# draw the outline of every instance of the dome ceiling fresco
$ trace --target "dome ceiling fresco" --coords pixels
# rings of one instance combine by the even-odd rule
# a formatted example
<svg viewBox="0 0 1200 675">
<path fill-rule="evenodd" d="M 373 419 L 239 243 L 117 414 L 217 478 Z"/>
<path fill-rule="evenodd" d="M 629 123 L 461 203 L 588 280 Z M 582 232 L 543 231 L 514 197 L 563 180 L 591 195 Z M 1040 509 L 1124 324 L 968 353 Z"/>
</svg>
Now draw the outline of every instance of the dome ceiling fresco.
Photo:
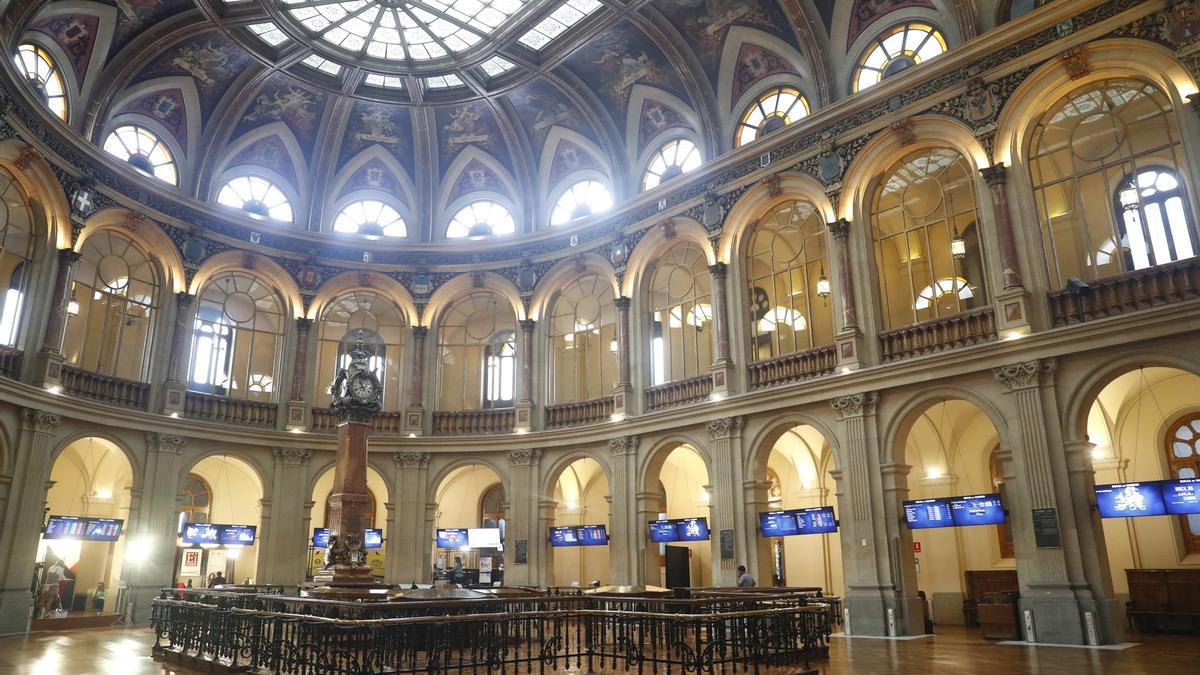
<svg viewBox="0 0 1200 675">
<path fill-rule="evenodd" d="M 642 171 L 653 153 L 671 139 L 686 138 L 698 147 L 705 162 L 734 149 L 737 120 L 756 95 L 782 83 L 797 89 L 814 112 L 845 94 L 858 46 L 896 21 L 917 18 L 937 24 L 951 45 L 971 31 L 944 24 L 953 13 L 934 0 L 633 0 L 58 0 L 9 3 L 9 45 L 31 42 L 45 49 L 60 67 L 68 101 L 67 125 L 97 147 L 119 125 L 137 124 L 160 136 L 175 156 L 180 193 L 211 205 L 224 185 L 237 175 L 258 174 L 277 186 L 293 205 L 294 228 L 329 232 L 340 207 L 358 198 L 381 196 L 405 218 L 409 240 L 439 240 L 452 214 L 474 198 L 493 199 L 514 213 L 519 233 L 545 229 L 557 195 L 580 179 L 600 181 L 617 205 L 640 192 Z"/>
</svg>

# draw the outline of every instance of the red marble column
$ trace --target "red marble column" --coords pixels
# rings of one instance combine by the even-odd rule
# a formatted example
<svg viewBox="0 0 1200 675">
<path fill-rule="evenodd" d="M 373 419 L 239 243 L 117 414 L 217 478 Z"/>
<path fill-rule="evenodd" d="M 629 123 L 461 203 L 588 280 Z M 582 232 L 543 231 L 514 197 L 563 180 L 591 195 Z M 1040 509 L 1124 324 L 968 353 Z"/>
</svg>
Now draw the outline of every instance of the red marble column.
<svg viewBox="0 0 1200 675">
<path fill-rule="evenodd" d="M 413 357 L 410 372 L 411 376 L 410 383 L 410 394 L 409 406 L 419 408 L 423 405 L 424 351 L 425 340 L 429 329 L 423 326 L 414 326 L 412 330 L 413 342 Z"/>
<path fill-rule="evenodd" d="M 629 316 L 631 302 L 630 298 L 621 296 L 615 299 L 615 304 L 617 311 L 617 352 L 618 388 L 627 387 L 631 385 L 630 368 L 630 333 Z"/>
<path fill-rule="evenodd" d="M 838 266 L 836 278 L 837 284 L 837 294 L 841 300 L 843 315 L 843 329 L 854 329 L 858 328 L 856 305 L 848 246 L 848 237 L 850 226 L 850 221 L 843 219 L 839 219 L 826 225 L 834 238 L 833 252 Z"/>
<path fill-rule="evenodd" d="M 72 249 L 59 249 L 58 254 L 58 267 L 52 294 L 53 304 L 45 329 L 43 344 L 43 350 L 47 352 L 56 353 L 60 352 L 64 335 L 67 315 L 67 310 L 71 295 L 70 282 L 81 255 Z"/>
<path fill-rule="evenodd" d="M 189 346 L 192 320 L 190 309 L 194 296 L 184 292 L 176 293 L 176 311 L 168 363 L 167 382 L 173 384 L 183 383 L 186 379 L 187 358 L 186 353 Z"/>
<path fill-rule="evenodd" d="M 727 265 L 719 262 L 710 266 L 713 318 L 716 336 L 716 347 L 715 362 L 720 363 L 728 362 L 730 355 L 730 342 L 728 320 L 727 299 L 725 283 L 727 275 Z"/>
<path fill-rule="evenodd" d="M 306 318 L 300 318 L 296 320 L 297 336 L 295 351 L 295 361 L 293 365 L 293 373 L 291 397 L 291 401 L 304 401 L 308 358 L 308 351 L 310 331 L 313 321 Z"/>
<path fill-rule="evenodd" d="M 525 401 L 532 401 L 533 385 L 533 363 L 534 355 L 533 334 L 536 321 L 529 319 L 524 319 L 519 322 L 521 333 L 521 354 L 522 358 L 521 369 L 521 389 L 519 399 Z"/>
<path fill-rule="evenodd" d="M 1007 170 L 1003 163 L 998 163 L 980 170 L 989 188 L 991 194 L 996 225 L 1003 279 L 1005 289 L 1022 287 L 1023 283 L 1011 218 L 1011 212 L 1007 196 Z"/>
</svg>

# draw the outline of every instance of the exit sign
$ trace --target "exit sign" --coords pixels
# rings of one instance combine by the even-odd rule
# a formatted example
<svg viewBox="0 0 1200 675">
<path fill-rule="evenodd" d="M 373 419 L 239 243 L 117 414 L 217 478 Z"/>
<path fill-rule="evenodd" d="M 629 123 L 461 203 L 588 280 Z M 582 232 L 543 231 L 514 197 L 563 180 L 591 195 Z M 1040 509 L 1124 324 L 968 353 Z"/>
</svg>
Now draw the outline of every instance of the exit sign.
<svg viewBox="0 0 1200 675">
<path fill-rule="evenodd" d="M 921 553 L 922 549 L 921 542 L 917 541 L 913 541 L 913 549 L 914 553 Z"/>
</svg>

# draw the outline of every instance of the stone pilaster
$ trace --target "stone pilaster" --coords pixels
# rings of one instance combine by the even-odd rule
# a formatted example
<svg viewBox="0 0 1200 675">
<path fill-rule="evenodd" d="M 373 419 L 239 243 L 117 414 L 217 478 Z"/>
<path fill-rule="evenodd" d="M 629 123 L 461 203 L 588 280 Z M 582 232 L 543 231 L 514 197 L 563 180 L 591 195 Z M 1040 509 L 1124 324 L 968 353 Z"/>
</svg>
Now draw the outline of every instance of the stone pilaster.
<svg viewBox="0 0 1200 675">
<path fill-rule="evenodd" d="M 630 345 L 630 298 L 621 296 L 614 301 L 617 311 L 617 377 L 618 381 L 614 393 L 614 415 L 627 415 L 631 410 L 631 402 L 629 398 L 632 394 Z"/>
<path fill-rule="evenodd" d="M 1006 480 L 1005 494 L 1014 541 L 1021 594 L 1022 626 L 1032 625 L 1032 632 L 1025 635 L 1027 641 L 1064 644 L 1113 643 L 1122 641 L 1120 607 L 1114 598 L 1100 523 L 1088 506 L 1092 501 L 1090 460 L 1083 446 L 1063 447 L 1053 384 L 1054 361 L 1036 360 L 993 368 L 993 375 L 1007 398 L 1012 444 L 1012 480 Z M 1039 547 L 1034 530 L 1034 513 L 1042 523 L 1056 522 L 1059 544 L 1044 540 Z"/>
<path fill-rule="evenodd" d="M 296 347 L 294 357 L 290 399 L 287 405 L 287 427 L 294 429 L 302 429 L 306 427 L 309 413 L 309 407 L 306 403 L 307 377 L 307 370 L 311 327 L 313 323 L 312 319 L 300 318 L 296 320 Z"/>
<path fill-rule="evenodd" d="M 122 567 L 122 576 L 129 585 L 131 620 L 135 623 L 145 623 L 149 620 L 151 603 L 162 587 L 169 586 L 174 578 L 177 532 L 177 500 L 182 469 L 181 453 L 188 439 L 177 435 L 149 431 L 146 435 L 146 460 L 140 482 L 143 487 L 136 509 L 131 502 L 130 519 L 126 534 L 126 563 Z"/>
<path fill-rule="evenodd" d="M 1002 336 L 1027 334 L 1030 329 L 1028 295 L 1024 288 L 1007 190 L 1007 170 L 1002 162 L 980 170 L 988 186 L 992 200 L 1002 278 L 1002 288 L 996 295 L 996 317 L 997 329 Z"/>
<path fill-rule="evenodd" d="M 770 539 L 757 535 L 759 525 L 758 514 L 771 510 L 769 490 L 771 483 L 767 480 L 742 480 L 742 500 L 745 505 L 744 513 L 739 521 L 748 541 L 746 559 L 744 563 L 761 586 L 769 586 L 775 572 Z"/>
<path fill-rule="evenodd" d="M 528 431 L 532 429 L 532 423 L 534 407 L 533 385 L 534 345 L 534 332 L 536 321 L 529 319 L 519 320 L 520 338 L 518 345 L 520 350 L 519 369 L 520 377 L 515 408 L 514 431 Z"/>
<path fill-rule="evenodd" d="M 171 339 L 167 381 L 164 386 L 163 413 L 168 414 L 181 415 L 184 409 L 184 400 L 187 380 L 188 354 L 193 321 L 192 306 L 195 296 L 182 292 L 175 295 L 176 305 Z"/>
<path fill-rule="evenodd" d="M 666 583 L 663 574 L 664 557 L 662 550 L 663 545 L 651 542 L 648 533 L 648 523 L 659 518 L 665 494 L 655 491 L 636 491 L 633 495 L 633 519 L 636 529 L 631 534 L 636 540 L 638 548 L 636 575 L 635 583 L 662 586 Z"/>
<path fill-rule="evenodd" d="M 744 526 L 745 504 L 740 490 L 742 469 L 741 455 L 743 418 L 736 416 L 709 421 L 706 426 L 710 441 L 710 453 L 712 464 L 710 478 L 712 497 L 710 501 L 712 518 L 710 525 L 712 536 L 712 579 L 715 586 L 736 585 L 736 566 L 748 560 L 753 543 L 754 530 L 747 531 Z M 721 560 L 720 542 L 723 531 L 732 531 L 734 538 L 734 559 Z"/>
<path fill-rule="evenodd" d="M 51 297 L 52 303 L 44 330 L 42 347 L 37 357 L 36 383 L 47 388 L 61 387 L 63 358 L 61 351 L 68 315 L 68 306 L 71 299 L 71 284 L 81 254 L 71 249 L 62 249 L 58 251 L 58 263 Z"/>
<path fill-rule="evenodd" d="M 637 583 L 639 563 L 639 547 L 645 545 L 645 538 L 635 522 L 633 496 L 636 490 L 639 436 L 624 436 L 609 439 L 612 474 L 610 485 L 610 504 L 611 508 L 609 528 L 610 583 L 618 585 L 631 585 Z"/>
<path fill-rule="evenodd" d="M 25 632 L 33 603 L 30 593 L 30 582 L 45 514 L 42 507 L 46 502 L 48 483 L 54 446 L 54 433 L 61 421 L 58 415 L 39 410 L 23 409 L 21 415 L 21 428 L 15 454 L 12 459 L 13 477 L 10 507 L 4 515 L 3 527 L 0 531 L 0 551 L 7 552 L 7 558 L 0 559 L 0 582 L 0 634 Z"/>
<path fill-rule="evenodd" d="M 713 393 L 717 396 L 725 396 L 732 392 L 734 372 L 730 344 L 730 334 L 728 316 L 728 304 L 726 287 L 727 273 L 727 264 L 718 262 L 708 267 L 711 278 L 712 307 L 715 341 L 714 350 L 715 358 L 711 369 L 713 377 Z"/>
<path fill-rule="evenodd" d="M 410 369 L 409 398 L 405 414 L 404 427 L 405 432 L 411 435 L 422 435 L 424 420 L 424 381 L 425 341 L 429 330 L 423 326 L 414 326 L 412 330 L 412 360 Z"/>
<path fill-rule="evenodd" d="M 423 452 L 399 452 L 393 454 L 396 494 L 393 499 L 397 506 L 395 524 L 387 544 L 387 582 L 396 584 L 427 583 L 431 581 L 431 549 L 432 530 L 426 523 L 425 507 L 428 500 L 428 467 L 431 455 Z"/>
<path fill-rule="evenodd" d="M 833 292 L 841 308 L 841 318 L 835 339 L 839 367 L 854 369 L 862 365 L 864 359 L 862 352 L 863 338 L 859 325 L 854 287 L 854 278 L 850 260 L 848 236 L 849 238 L 850 222 L 844 219 L 839 219 L 826 225 L 833 238 L 832 252 L 834 269 L 833 276 Z"/>
<path fill-rule="evenodd" d="M 548 541 L 549 529 L 556 524 L 556 511 L 559 503 L 551 499 L 538 499 L 535 510 L 537 515 L 534 539 L 539 538 L 543 541 L 544 551 L 540 568 L 532 571 L 536 585 L 540 586 L 555 585 L 563 585 L 556 578 L 554 565 L 555 559 L 553 547 L 549 546 Z M 580 580 L 583 584 L 588 580 Z"/>
<path fill-rule="evenodd" d="M 542 453 L 541 449 L 518 449 L 510 452 L 508 456 L 510 468 L 510 484 L 506 496 L 510 506 L 506 511 L 507 521 L 505 551 L 516 550 L 518 541 L 527 541 L 528 564 L 516 564 L 514 556 L 511 563 L 506 555 L 505 582 L 510 585 L 525 585 L 534 584 L 548 554 L 549 543 L 546 533 L 535 531 L 538 520 L 537 506 L 539 499 L 540 461 Z"/>
<path fill-rule="evenodd" d="M 269 525 L 264 525 L 258 561 L 258 583 L 292 585 L 304 580 L 307 564 L 304 554 L 310 534 L 304 527 L 306 513 L 305 504 L 308 498 L 308 467 L 312 450 L 292 447 L 276 447 L 273 452 L 275 458 L 269 500 Z M 264 504 L 264 521 L 268 511 Z"/>
</svg>

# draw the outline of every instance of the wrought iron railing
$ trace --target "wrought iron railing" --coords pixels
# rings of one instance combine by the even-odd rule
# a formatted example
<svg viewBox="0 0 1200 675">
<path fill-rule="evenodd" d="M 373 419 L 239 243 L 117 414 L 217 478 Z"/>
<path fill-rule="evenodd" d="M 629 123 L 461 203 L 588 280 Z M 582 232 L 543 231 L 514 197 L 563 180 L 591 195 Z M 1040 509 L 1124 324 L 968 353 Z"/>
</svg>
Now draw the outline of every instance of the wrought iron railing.
<svg viewBox="0 0 1200 675">
<path fill-rule="evenodd" d="M 646 408 L 650 411 L 707 400 L 713 391 L 713 379 L 711 373 L 695 377 L 654 386 L 648 388 L 644 391 Z"/>
<path fill-rule="evenodd" d="M 614 397 L 608 396 L 602 398 L 558 404 L 549 405 L 545 406 L 546 428 L 557 428 L 605 422 L 609 421 L 614 410 Z"/>
<path fill-rule="evenodd" d="M 372 431 L 377 433 L 390 434 L 401 434 L 403 422 L 403 413 L 395 411 L 384 411 L 376 414 L 372 419 Z M 336 431 L 338 423 L 337 417 L 333 411 L 327 408 L 313 408 L 311 412 L 312 416 L 309 428 L 315 432 L 331 432 Z"/>
<path fill-rule="evenodd" d="M 61 368 L 61 381 L 64 392 L 73 396 L 102 402 L 114 405 L 144 410 L 148 408 L 150 387 L 148 383 L 134 381 L 81 369 L 65 364 Z"/>
<path fill-rule="evenodd" d="M 884 361 L 890 361 L 968 346 L 993 340 L 996 336 L 993 307 L 988 306 L 983 308 L 915 324 L 880 334 L 880 341 Z"/>
<path fill-rule="evenodd" d="M 753 362 L 748 365 L 751 390 L 778 385 L 787 384 L 833 373 L 837 363 L 836 350 L 834 346 L 824 346 L 760 361 Z"/>
<path fill-rule="evenodd" d="M 1087 284 L 1052 292 L 1048 295 L 1051 314 L 1055 326 L 1069 325 L 1127 313 L 1150 307 L 1200 298 L 1200 258 L 1192 258 L 1183 261 L 1096 280 Z"/>
<path fill-rule="evenodd" d="M 809 667 L 811 659 L 825 657 L 832 628 L 826 605 L 808 606 L 791 595 L 730 596 L 697 600 L 671 600 L 581 595 L 510 600 L 362 603 L 300 600 L 266 596 L 177 598 L 169 588 L 154 602 L 152 616 L 156 656 L 181 663 L 261 672 L 350 674 L 382 672 L 397 673 L 561 672 L 572 669 L 593 672 L 713 673 L 739 670 L 756 673 L 771 666 Z M 287 600 L 290 611 L 276 611 Z"/>
<path fill-rule="evenodd" d="M 242 400 L 188 391 L 185 396 L 184 412 L 186 417 L 217 422 L 274 428 L 279 406 L 275 403 Z"/>
<path fill-rule="evenodd" d="M 21 361 L 23 354 L 21 350 L 0 346 L 0 377 L 15 379 L 19 377 Z"/>
<path fill-rule="evenodd" d="M 432 432 L 436 435 L 474 435 L 496 433 L 510 433 L 514 426 L 515 410 L 511 408 L 499 408 L 497 409 L 457 411 L 433 411 Z"/>
</svg>

